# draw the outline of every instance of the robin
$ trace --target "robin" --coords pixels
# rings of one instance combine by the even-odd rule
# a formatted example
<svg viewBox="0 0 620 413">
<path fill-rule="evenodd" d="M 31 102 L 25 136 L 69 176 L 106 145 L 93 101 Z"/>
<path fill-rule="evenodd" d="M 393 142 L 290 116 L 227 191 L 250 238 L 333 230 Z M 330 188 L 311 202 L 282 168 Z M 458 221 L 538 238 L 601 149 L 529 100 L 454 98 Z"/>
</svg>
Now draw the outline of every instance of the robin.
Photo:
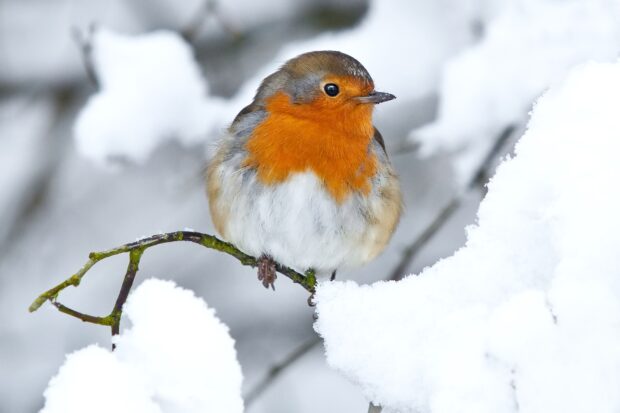
<svg viewBox="0 0 620 413">
<path fill-rule="evenodd" d="M 276 262 L 300 270 L 313 269 L 319 274 L 331 274 L 333 278 L 337 269 L 355 267 L 372 260 L 385 248 L 399 220 L 402 204 L 399 181 L 389 161 L 382 136 L 372 123 L 373 105 L 395 99 L 395 95 L 375 91 L 373 80 L 362 64 L 352 57 L 338 51 L 315 51 L 300 55 L 286 62 L 280 69 L 263 80 L 252 103 L 239 112 L 219 144 L 215 155 L 207 169 L 207 187 L 211 216 L 215 227 L 222 237 L 250 255 L 259 257 L 258 278 L 266 288 L 274 287 Z"/>
</svg>

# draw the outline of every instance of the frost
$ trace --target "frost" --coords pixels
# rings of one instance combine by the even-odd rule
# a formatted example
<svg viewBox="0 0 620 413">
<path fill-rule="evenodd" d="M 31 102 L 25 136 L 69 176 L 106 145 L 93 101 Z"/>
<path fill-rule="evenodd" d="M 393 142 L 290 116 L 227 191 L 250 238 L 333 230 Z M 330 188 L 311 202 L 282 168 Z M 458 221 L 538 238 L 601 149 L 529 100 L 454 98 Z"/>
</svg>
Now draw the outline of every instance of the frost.
<svg viewBox="0 0 620 413">
<path fill-rule="evenodd" d="M 45 393 L 46 403 L 41 413 L 124 412 L 141 413 L 242 412 L 241 386 L 242 378 L 241 370 L 236 358 L 234 343 L 228 332 L 228 328 L 216 318 L 213 310 L 208 308 L 203 300 L 195 297 L 192 292 L 177 287 L 171 282 L 152 279 L 144 282 L 130 297 L 125 308 L 125 313 L 133 325 L 116 339 L 117 349 L 113 352 L 93 345 L 69 355 L 57 375 L 51 380 Z"/>
<path fill-rule="evenodd" d="M 189 45 L 175 32 L 160 31 L 138 36 L 125 36 L 100 28 L 93 37 L 93 61 L 100 85 L 100 91 L 91 97 L 79 115 L 75 125 L 75 137 L 79 151 L 86 156 L 100 162 L 116 158 L 144 161 L 157 146 L 168 140 L 177 140 L 184 145 L 203 143 L 213 122 L 209 108 L 210 102 L 206 85 Z"/>
<path fill-rule="evenodd" d="M 473 165 L 477 165 L 493 140 L 506 126 L 520 123 L 534 99 L 555 81 L 562 78 L 574 65 L 591 59 L 613 61 L 620 50 L 620 5 L 616 0 L 568 1 L 543 0 L 509 1 L 496 18 L 492 18 L 482 40 L 450 60 L 444 68 L 440 88 L 440 104 L 437 121 L 412 132 L 411 139 L 422 143 L 421 153 L 428 155 L 441 150 L 462 151 L 455 164 L 457 178 L 461 183 L 469 180 Z"/>
<path fill-rule="evenodd" d="M 468 228 L 467 244 L 452 256 L 399 282 L 380 282 L 368 287 L 349 282 L 321 283 L 316 295 L 318 318 L 315 328 L 324 337 L 328 363 L 359 385 L 368 398 L 386 407 L 386 411 L 411 412 L 567 412 L 617 412 L 620 408 L 620 274 L 618 250 L 620 243 L 620 195 L 616 189 L 619 175 L 620 127 L 617 111 L 620 106 L 620 64 L 589 64 L 573 70 L 562 85 L 555 85 L 535 106 L 528 130 L 517 145 L 515 158 L 504 161 L 489 185 L 489 193 L 479 207 L 477 225 Z"/>
</svg>

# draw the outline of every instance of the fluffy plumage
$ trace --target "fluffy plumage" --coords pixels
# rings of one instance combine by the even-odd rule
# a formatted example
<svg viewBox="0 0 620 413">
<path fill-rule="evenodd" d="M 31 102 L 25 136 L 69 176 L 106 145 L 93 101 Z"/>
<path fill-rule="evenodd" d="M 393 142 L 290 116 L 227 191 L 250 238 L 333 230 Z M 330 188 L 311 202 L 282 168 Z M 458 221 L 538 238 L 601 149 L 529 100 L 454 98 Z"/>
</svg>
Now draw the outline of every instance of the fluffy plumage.
<svg viewBox="0 0 620 413">
<path fill-rule="evenodd" d="M 379 103 L 371 77 L 361 64 L 351 57 L 338 52 L 309 52 L 290 60 L 278 71 L 266 78 L 259 88 L 253 102 L 239 113 L 219 145 L 217 152 L 208 169 L 207 183 L 212 221 L 222 236 L 242 250 L 254 256 L 268 255 L 280 263 L 303 271 L 311 267 L 320 272 L 330 272 L 339 268 L 356 266 L 365 263 L 380 253 L 388 242 L 400 216 L 401 200 L 399 183 L 387 157 L 381 136 L 372 123 L 372 99 Z M 340 93 L 333 97 L 325 94 L 322 87 L 328 83 L 338 84 Z M 394 96 L 382 94 L 385 101 Z"/>
</svg>

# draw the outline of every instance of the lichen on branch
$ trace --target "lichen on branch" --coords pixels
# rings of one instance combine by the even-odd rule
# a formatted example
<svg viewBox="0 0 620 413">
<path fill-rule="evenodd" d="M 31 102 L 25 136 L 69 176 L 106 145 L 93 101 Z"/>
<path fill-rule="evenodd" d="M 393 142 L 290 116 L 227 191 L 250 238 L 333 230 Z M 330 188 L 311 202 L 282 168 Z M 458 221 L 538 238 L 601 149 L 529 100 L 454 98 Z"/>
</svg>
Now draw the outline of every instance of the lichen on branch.
<svg viewBox="0 0 620 413">
<path fill-rule="evenodd" d="M 30 313 L 37 310 L 48 300 L 61 312 L 87 322 L 111 327 L 113 336 L 118 334 L 123 305 L 127 298 L 139 268 L 140 261 L 144 252 L 149 248 L 161 244 L 179 241 L 186 241 L 195 243 L 207 248 L 213 249 L 230 255 L 237 259 L 242 265 L 255 267 L 259 264 L 257 258 L 246 254 L 231 244 L 221 240 L 213 235 L 192 231 L 178 231 L 154 235 L 104 251 L 90 253 L 88 261 L 74 274 L 59 284 L 38 296 L 29 307 Z M 69 286 L 77 287 L 85 275 L 96 263 L 107 258 L 124 253 L 129 253 L 129 262 L 122 285 L 110 315 L 102 317 L 85 314 L 70 308 L 58 302 L 58 294 Z M 316 284 L 315 272 L 311 269 L 302 274 L 288 267 L 276 263 L 276 271 L 286 276 L 312 294 L 314 293 Z"/>
</svg>

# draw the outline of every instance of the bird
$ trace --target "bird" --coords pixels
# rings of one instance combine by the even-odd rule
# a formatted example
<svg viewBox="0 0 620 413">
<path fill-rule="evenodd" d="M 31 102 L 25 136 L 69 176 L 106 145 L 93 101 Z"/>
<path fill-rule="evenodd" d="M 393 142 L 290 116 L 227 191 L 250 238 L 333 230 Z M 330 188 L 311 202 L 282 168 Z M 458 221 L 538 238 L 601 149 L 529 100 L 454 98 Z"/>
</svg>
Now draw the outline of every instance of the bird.
<svg viewBox="0 0 620 413">
<path fill-rule="evenodd" d="M 397 226 L 403 207 L 399 179 L 390 162 L 382 135 L 372 123 L 374 105 L 396 99 L 393 94 L 376 91 L 370 74 L 358 60 L 342 52 L 327 50 L 307 52 L 290 59 L 261 82 L 252 102 L 240 111 L 217 144 L 212 158 L 207 167 L 206 182 L 211 219 L 218 234 L 244 252 L 258 258 L 258 278 L 264 287 L 275 289 L 276 263 L 302 271 L 313 269 L 318 275 L 331 274 L 333 280 L 337 270 L 358 267 L 370 261 L 384 250 Z"/>
</svg>

